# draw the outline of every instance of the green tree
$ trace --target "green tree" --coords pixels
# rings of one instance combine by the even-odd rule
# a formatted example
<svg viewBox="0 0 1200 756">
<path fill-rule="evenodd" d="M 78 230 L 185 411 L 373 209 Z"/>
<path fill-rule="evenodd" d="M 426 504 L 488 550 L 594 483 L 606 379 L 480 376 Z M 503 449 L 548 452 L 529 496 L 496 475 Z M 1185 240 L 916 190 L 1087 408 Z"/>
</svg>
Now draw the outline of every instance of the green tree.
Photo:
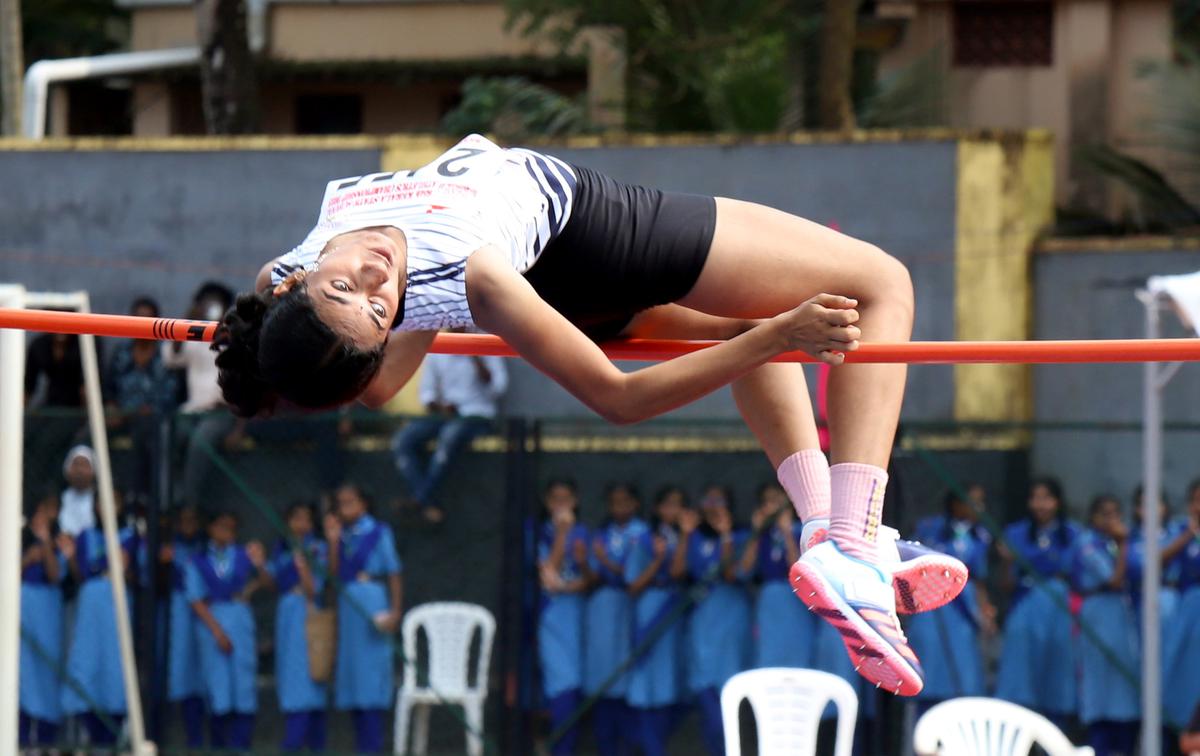
<svg viewBox="0 0 1200 756">
<path fill-rule="evenodd" d="M 464 82 L 462 103 L 444 117 L 442 123 L 443 130 L 457 136 L 475 132 L 488 133 L 510 142 L 541 136 L 552 137 L 578 133 L 589 130 L 583 106 L 579 102 L 518 76 L 508 77 L 471 77 Z"/>
<path fill-rule="evenodd" d="M 566 47 L 588 26 L 614 26 L 623 31 L 628 54 L 627 123 L 632 129 L 670 131 L 759 130 L 776 128 L 783 110 L 786 85 L 783 68 L 786 0 L 743 0 L 735 4 L 722 0 L 507 0 L 512 23 L 529 33 L 555 34 Z"/>
<path fill-rule="evenodd" d="M 207 131 L 211 134 L 243 134 L 256 132 L 259 127 L 259 93 L 256 74 L 256 62 L 249 48 L 245 0 L 197 0 L 195 7 L 198 37 L 201 50 L 201 77 L 203 104 Z"/>
</svg>

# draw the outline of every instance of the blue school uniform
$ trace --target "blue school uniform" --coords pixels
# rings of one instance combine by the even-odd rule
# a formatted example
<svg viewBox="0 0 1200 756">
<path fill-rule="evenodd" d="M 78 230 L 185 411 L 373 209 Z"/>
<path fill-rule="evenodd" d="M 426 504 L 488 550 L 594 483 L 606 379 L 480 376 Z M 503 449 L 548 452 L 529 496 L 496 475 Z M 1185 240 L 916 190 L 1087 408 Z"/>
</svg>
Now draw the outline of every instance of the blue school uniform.
<svg viewBox="0 0 1200 756">
<path fill-rule="evenodd" d="M 365 515 L 343 529 L 337 574 L 341 583 L 338 600 L 337 660 L 334 687 L 336 708 L 343 710 L 378 710 L 390 708 L 393 699 L 395 667 L 391 638 L 378 630 L 374 623 L 374 616 L 391 610 L 388 583 L 389 576 L 401 574 L 402 568 L 391 528 L 369 515 Z"/>
<path fill-rule="evenodd" d="M 694 532 L 688 542 L 687 562 L 689 578 L 700 584 L 692 589 L 701 595 L 691 614 L 687 638 L 688 648 L 688 684 L 700 711 L 701 734 L 708 751 L 715 756 L 723 752 L 723 727 L 719 699 L 720 689 L 729 678 L 748 667 L 751 660 L 751 600 L 743 582 L 748 575 L 738 574 L 736 582 L 728 582 L 722 573 L 720 536 L 703 529 Z M 732 557 L 735 561 L 741 554 L 749 535 L 744 529 L 732 532 Z"/>
<path fill-rule="evenodd" d="M 281 712 L 287 713 L 325 709 L 327 701 L 327 686 L 313 680 L 309 672 L 308 646 L 305 625 L 310 599 L 303 593 L 293 550 L 290 544 L 283 542 L 278 545 L 268 564 L 268 568 L 280 597 L 276 608 L 275 635 L 276 681 Z M 309 534 L 300 545 L 308 558 L 317 596 L 323 589 L 328 557 L 328 544 Z"/>
<path fill-rule="evenodd" d="M 664 557 L 650 584 L 634 600 L 632 635 L 632 645 L 636 650 L 655 632 L 657 637 L 638 659 L 628 676 L 627 700 L 631 706 L 641 709 L 658 708 L 678 703 L 682 697 L 679 668 L 683 620 L 677 613 L 681 598 L 677 582 L 670 576 L 670 566 L 679 541 L 677 530 L 667 525 L 660 525 L 654 531 L 643 534 L 632 547 L 626 562 L 626 581 L 630 583 L 639 577 L 653 561 L 653 538 L 658 535 L 667 543 Z"/>
<path fill-rule="evenodd" d="M 975 581 L 987 579 L 987 554 L 992 539 L 985 529 L 966 521 L 937 516 L 924 521 L 915 530 L 916 537 L 927 546 L 955 557 L 968 567 L 970 579 L 959 596 L 951 603 L 938 609 L 911 616 L 905 630 L 910 645 L 923 662 L 925 670 L 925 686 L 917 696 L 919 700 L 934 702 L 956 697 L 984 695 L 985 681 L 979 637 L 980 621 Z"/>
<path fill-rule="evenodd" d="M 172 543 L 173 554 L 171 591 L 168 608 L 169 614 L 169 633 L 167 641 L 168 663 L 168 700 L 174 702 L 203 696 L 204 690 L 197 640 L 197 619 L 188 601 L 185 591 L 185 574 L 192 559 L 203 550 L 206 541 L 202 538 L 196 537 L 191 539 L 175 538 Z"/>
<path fill-rule="evenodd" d="M 76 562 L 79 568 L 81 585 L 77 596 L 75 626 L 67 659 L 66 673 L 69 681 L 62 685 L 62 705 L 65 713 L 75 715 L 95 710 L 114 715 L 124 715 L 126 704 L 111 584 L 109 578 L 104 535 L 99 526 L 80 532 L 76 540 Z M 139 540 L 133 530 L 127 527 L 120 530 L 119 537 L 122 550 L 131 562 L 139 562 Z M 131 612 L 133 597 L 127 593 Z"/>
<path fill-rule="evenodd" d="M 1072 626 L 1073 622 L 1068 610 L 1069 590 L 1065 577 L 1079 529 L 1074 523 L 1052 523 L 1031 533 L 1030 521 L 1026 519 L 1005 528 L 1005 539 L 1010 549 L 1033 567 L 1030 575 L 1019 560 L 1014 566 L 1018 576 L 1018 586 L 1004 626 L 1004 644 L 998 671 L 996 696 L 1055 717 L 1067 716 L 1076 712 L 1078 698 L 1076 674 L 1077 649 Z"/>
<path fill-rule="evenodd" d="M 749 667 L 751 646 L 750 642 L 751 609 L 750 598 L 742 581 L 728 582 L 720 573 L 721 544 L 719 535 L 697 531 L 689 538 L 687 560 L 689 578 L 702 584 L 703 597 L 697 603 L 690 617 L 688 682 L 690 691 L 694 693 L 713 688 L 719 690 L 729 678 Z M 734 559 L 741 553 L 749 534 L 743 530 L 735 530 L 732 535 Z"/>
<path fill-rule="evenodd" d="M 1086 725 L 1101 721 L 1130 722 L 1140 718 L 1140 696 L 1136 683 L 1140 668 L 1140 656 L 1136 617 L 1124 587 L 1114 588 L 1108 585 L 1116 566 L 1118 545 L 1106 535 L 1089 528 L 1079 537 L 1073 557 L 1071 574 L 1074 587 L 1083 597 L 1079 621 L 1089 632 L 1081 634 L 1079 644 L 1080 672 L 1079 712 L 1081 721 Z M 1108 655 L 1118 660 L 1132 676 L 1125 676 Z"/>
<path fill-rule="evenodd" d="M 1168 723 L 1177 727 L 1183 727 L 1189 722 L 1193 712 L 1200 703 L 1200 664 L 1198 654 L 1200 647 L 1200 536 L 1191 540 L 1175 561 L 1176 572 L 1181 599 L 1178 608 L 1169 624 L 1164 623 L 1165 637 L 1163 658 L 1165 695 L 1163 699 Z"/>
<path fill-rule="evenodd" d="M 583 646 L 585 593 L 560 593 L 542 591 L 538 623 L 538 649 L 544 699 L 550 700 L 568 691 L 583 689 Z M 577 581 L 583 575 L 583 565 L 575 560 L 576 543 L 583 543 L 586 549 L 590 541 L 588 529 L 578 523 L 567 533 L 559 577 L 565 582 Z M 555 539 L 555 527 L 550 521 L 543 525 L 539 539 L 537 556 L 540 563 L 548 559 Z"/>
<path fill-rule="evenodd" d="M 816 639 L 819 627 L 823 622 L 815 613 L 809 612 L 793 593 L 790 583 L 787 537 L 798 547 L 803 525 L 797 521 L 786 536 L 773 526 L 760 534 L 757 553 L 756 576 L 761 584 L 755 605 L 754 621 L 757 641 L 755 646 L 754 663 L 756 667 L 812 668 L 815 662 Z"/>
<path fill-rule="evenodd" d="M 552 730 L 556 731 L 574 712 L 582 701 L 583 671 L 584 616 L 587 596 L 582 592 L 569 593 L 549 592 L 542 590 L 538 615 L 537 647 L 543 698 L 550 712 Z M 565 583 L 580 580 L 587 562 L 578 562 L 575 557 L 576 549 L 589 549 L 590 539 L 588 528 L 576 523 L 565 536 L 562 560 L 558 576 Z M 557 535 L 553 522 L 545 522 L 541 528 L 537 543 L 537 559 L 540 564 L 549 559 Z M 556 756 L 574 753 L 579 728 L 575 726 L 564 733 L 551 747 L 551 752 Z"/>
<path fill-rule="evenodd" d="M 646 536 L 648 528 L 644 521 L 634 518 L 624 524 L 610 523 L 596 531 L 592 537 L 593 542 L 602 544 L 606 557 L 623 569 L 619 572 L 612 572 L 590 553 L 591 566 L 599 582 L 586 604 L 585 615 L 584 690 L 589 695 L 598 692 L 614 671 L 628 659 L 631 650 L 633 603 L 628 593 L 625 578 L 625 563 L 636 542 Z M 601 692 L 603 698 L 625 698 L 629 676 L 623 675 Z"/>
<path fill-rule="evenodd" d="M 204 550 L 193 557 L 185 572 L 185 594 L 189 603 L 204 602 L 232 645 L 232 652 L 227 654 L 221 651 L 211 631 L 200 622 L 196 622 L 196 635 L 205 697 L 210 712 L 218 717 L 231 714 L 248 715 L 257 711 L 256 683 L 257 653 L 254 617 L 248 604 L 242 595 L 255 576 L 256 571 L 243 547 L 237 545 L 219 546 L 210 542 Z"/>
<path fill-rule="evenodd" d="M 59 574 L 56 580 L 50 580 L 43 562 L 39 561 L 24 568 L 21 577 L 20 617 L 21 633 L 19 664 L 19 707 L 21 715 L 45 722 L 58 724 L 62 718 L 60 670 L 63 653 L 63 597 L 60 583 L 67 568 L 66 561 L 55 551 L 59 565 Z"/>
</svg>

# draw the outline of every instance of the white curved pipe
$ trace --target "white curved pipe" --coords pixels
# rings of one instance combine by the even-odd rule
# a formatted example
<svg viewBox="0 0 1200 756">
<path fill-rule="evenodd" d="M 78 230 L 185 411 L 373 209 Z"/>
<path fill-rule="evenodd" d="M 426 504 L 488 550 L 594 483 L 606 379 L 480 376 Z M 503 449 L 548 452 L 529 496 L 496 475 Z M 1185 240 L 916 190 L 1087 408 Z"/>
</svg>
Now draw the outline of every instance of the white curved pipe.
<svg viewBox="0 0 1200 756">
<path fill-rule="evenodd" d="M 116 75 L 198 64 L 200 60 L 200 49 L 195 47 L 161 50 L 118 53 L 97 56 L 38 61 L 28 68 L 24 81 L 24 105 L 23 118 L 25 137 L 32 139 L 41 139 L 45 137 L 48 93 L 50 85 L 57 82 Z"/>
</svg>

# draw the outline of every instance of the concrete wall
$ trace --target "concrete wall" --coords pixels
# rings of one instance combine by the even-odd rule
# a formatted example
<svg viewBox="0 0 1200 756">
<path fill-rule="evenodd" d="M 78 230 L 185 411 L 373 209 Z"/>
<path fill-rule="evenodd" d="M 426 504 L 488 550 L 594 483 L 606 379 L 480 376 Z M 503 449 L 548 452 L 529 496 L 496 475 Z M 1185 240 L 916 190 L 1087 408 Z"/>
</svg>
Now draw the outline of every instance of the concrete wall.
<svg viewBox="0 0 1200 756">
<path fill-rule="evenodd" d="M 1039 423 L 1126 423 L 1120 430 L 1078 429 L 1040 430 L 1034 433 L 1031 459 L 1035 470 L 1061 476 L 1075 505 L 1082 508 L 1093 495 L 1113 491 L 1128 503 L 1133 489 L 1141 481 L 1141 435 L 1143 368 L 1141 364 L 1035 366 L 1034 371 L 1036 417 Z M 1193 272 L 1200 268 L 1200 247 L 1184 245 L 1167 249 L 1130 246 L 1108 251 L 1064 251 L 1035 257 L 1035 334 L 1038 339 L 1144 338 L 1144 307 L 1134 296 L 1149 276 Z M 1163 415 L 1167 423 L 1194 424 L 1194 428 L 1168 432 L 1165 438 L 1165 487 L 1174 511 L 1179 511 L 1188 481 L 1200 476 L 1200 365 L 1185 365 L 1165 390 Z M 1170 312 L 1162 315 L 1164 337 L 1189 336 Z"/>
</svg>

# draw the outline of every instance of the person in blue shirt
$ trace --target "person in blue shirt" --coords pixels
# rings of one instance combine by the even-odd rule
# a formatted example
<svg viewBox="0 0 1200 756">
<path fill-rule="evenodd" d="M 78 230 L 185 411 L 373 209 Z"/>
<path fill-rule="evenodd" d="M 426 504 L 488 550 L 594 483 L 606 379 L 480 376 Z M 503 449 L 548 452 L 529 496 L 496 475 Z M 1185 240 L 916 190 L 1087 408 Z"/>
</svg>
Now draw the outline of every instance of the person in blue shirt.
<svg viewBox="0 0 1200 756">
<path fill-rule="evenodd" d="M 236 543 L 238 518 L 231 511 L 217 512 L 209 521 L 207 546 L 193 557 L 185 572 L 185 595 L 198 619 L 197 640 L 205 698 L 210 715 L 211 745 L 217 748 L 248 749 L 251 744 L 257 701 L 257 647 L 255 621 L 247 599 L 259 588 L 270 583 L 262 544 L 252 542 L 243 547 Z"/>
<path fill-rule="evenodd" d="M 797 599 L 790 585 L 788 571 L 800 556 L 799 542 L 802 528 L 784 491 L 777 483 L 769 482 L 758 488 L 758 504 L 751 517 L 752 532 L 756 535 L 749 540 L 741 556 L 740 572 L 755 577 L 761 585 L 755 605 L 755 642 L 753 663 L 755 667 L 778 667 L 811 668 L 815 661 L 815 638 L 822 622 Z"/>
<path fill-rule="evenodd" d="M 657 493 L 650 527 L 633 545 L 626 562 L 625 576 L 629 592 L 634 599 L 632 643 L 635 651 L 647 644 L 628 676 L 627 700 L 634 713 L 636 740 L 645 756 L 665 756 L 670 730 L 672 708 L 682 701 L 680 665 L 684 618 L 679 612 L 681 598 L 677 579 L 671 577 L 670 567 L 679 542 L 678 520 L 687 505 L 686 493 L 678 487 L 668 487 Z"/>
<path fill-rule="evenodd" d="M 1097 497 L 1091 504 L 1088 529 L 1079 536 L 1072 558 L 1071 576 L 1074 587 L 1083 597 L 1079 619 L 1083 632 L 1080 639 L 1080 720 L 1087 727 L 1088 743 L 1098 756 L 1133 756 L 1140 719 L 1140 696 L 1137 684 L 1140 657 L 1137 621 L 1128 592 L 1129 529 L 1122 521 L 1119 500 L 1106 495 Z"/>
<path fill-rule="evenodd" d="M 1035 710 L 1062 725 L 1077 711 L 1076 646 L 1069 607 L 1069 588 L 1066 579 L 1070 557 L 1080 529 L 1065 519 L 1066 508 L 1061 486 L 1054 478 L 1039 478 L 1031 485 L 1027 517 L 1006 527 L 999 552 L 1006 565 L 1003 581 L 1014 592 L 1004 627 L 1004 644 L 998 670 L 996 696 Z"/>
<path fill-rule="evenodd" d="M 393 637 L 399 627 L 402 613 L 402 566 L 391 527 L 375 519 L 369 512 L 368 500 L 362 489 L 354 484 L 343 484 L 335 493 L 337 515 L 326 516 L 325 532 L 329 549 L 329 570 L 338 580 L 338 607 L 337 658 L 334 683 L 334 701 L 336 709 L 351 712 L 355 727 L 357 752 L 377 752 L 383 749 L 383 720 L 394 700 L 395 672 Z"/>
<path fill-rule="evenodd" d="M 184 506 L 177 512 L 173 539 L 160 550 L 160 563 L 170 566 L 171 588 L 167 609 L 167 701 L 179 706 L 184 725 L 186 746 L 190 748 L 201 748 L 204 741 L 204 690 L 197 641 L 197 619 L 185 594 L 185 576 L 187 565 L 204 549 L 205 539 L 202 534 L 197 510 L 191 506 Z"/>
<path fill-rule="evenodd" d="M 947 606 L 910 617 L 907 629 L 910 644 L 925 663 L 925 687 L 918 695 L 919 709 L 925 709 L 937 702 L 961 696 L 981 696 L 986 693 L 980 635 L 996 633 L 995 610 L 989 599 L 984 583 L 987 576 L 988 553 L 992 540 L 990 535 L 978 522 L 977 510 L 954 491 L 948 491 L 944 500 L 944 513 L 919 522 L 913 535 L 925 545 L 954 556 L 968 567 L 970 578 L 962 593 Z"/>
<path fill-rule="evenodd" d="M 594 578 L 588 556 L 589 533 L 585 526 L 576 521 L 578 498 L 576 485 L 570 480 L 551 480 L 544 489 L 543 497 L 546 519 L 539 532 L 537 544 L 538 571 L 541 589 L 541 601 L 538 616 L 537 645 L 543 697 L 549 710 L 552 733 L 562 733 L 548 746 L 553 756 L 569 756 L 574 753 L 579 729 L 577 725 L 562 731 L 562 727 L 582 703 L 584 615 L 586 595 Z"/>
<path fill-rule="evenodd" d="M 693 588 L 700 596 L 691 615 L 688 633 L 688 684 L 700 710 L 703 739 L 710 753 L 717 756 L 724 753 L 724 738 L 720 704 L 720 689 L 730 677 L 750 666 L 751 599 L 745 585 L 746 576 L 739 568 L 738 558 L 749 537 L 748 531 L 734 526 L 732 493 L 726 486 L 710 485 L 705 488 L 699 503 L 699 511 L 685 509 L 680 518 L 680 543 L 672 564 L 672 574 L 678 577 L 687 576 L 697 584 Z"/>
<path fill-rule="evenodd" d="M 55 744 L 62 718 L 60 670 L 63 651 L 63 599 L 61 584 L 67 566 L 58 544 L 71 540 L 57 531 L 58 499 L 51 491 L 37 502 L 22 533 L 19 680 L 19 744 L 23 747 L 49 746 Z"/>
<path fill-rule="evenodd" d="M 68 562 L 72 576 L 80 587 L 77 595 L 74 627 L 67 656 L 66 675 L 62 689 L 62 706 L 65 714 L 79 717 L 87 733 L 89 745 L 114 746 L 124 720 L 126 706 L 115 610 L 108 570 L 107 551 L 103 530 L 98 524 L 79 533 L 74 541 L 62 541 L 60 548 Z M 136 583 L 135 565 L 140 561 L 141 543 L 135 531 L 126 525 L 118 533 L 125 582 L 129 587 Z M 123 500 L 117 495 L 113 500 L 119 516 Z M 102 522 L 98 511 L 94 513 L 95 523 Z"/>
<path fill-rule="evenodd" d="M 1200 479 L 1189 486 L 1186 519 L 1178 528 L 1178 534 L 1164 551 L 1164 558 L 1173 562 L 1177 576 L 1180 601 L 1172 621 L 1165 626 L 1163 653 L 1166 721 L 1174 727 L 1182 727 L 1188 722 L 1193 710 L 1200 706 L 1200 676 L 1197 672 L 1197 651 L 1200 647 Z"/>
<path fill-rule="evenodd" d="M 306 622 L 309 606 L 317 606 L 327 572 L 328 546 L 314 534 L 314 509 L 309 503 L 299 502 L 290 506 L 286 514 L 289 536 L 278 543 L 268 563 L 268 568 L 279 596 L 275 622 L 275 642 L 276 682 L 280 709 L 286 719 L 282 747 L 285 751 L 325 749 L 327 737 L 326 712 L 328 697 L 326 685 L 315 681 L 310 674 Z"/>
<path fill-rule="evenodd" d="M 625 563 L 634 544 L 648 533 L 648 526 L 637 515 L 641 505 L 637 490 L 628 482 L 608 486 L 606 493 L 608 518 L 592 535 L 592 569 L 596 577 L 596 587 L 588 599 L 585 614 L 584 694 L 600 696 L 593 708 L 593 726 L 600 756 L 613 756 L 628 750 L 631 725 L 626 698 L 628 677 L 624 674 L 610 681 L 617 669 L 629 659 L 631 649 L 633 613 L 632 601 L 627 589 Z"/>
</svg>

